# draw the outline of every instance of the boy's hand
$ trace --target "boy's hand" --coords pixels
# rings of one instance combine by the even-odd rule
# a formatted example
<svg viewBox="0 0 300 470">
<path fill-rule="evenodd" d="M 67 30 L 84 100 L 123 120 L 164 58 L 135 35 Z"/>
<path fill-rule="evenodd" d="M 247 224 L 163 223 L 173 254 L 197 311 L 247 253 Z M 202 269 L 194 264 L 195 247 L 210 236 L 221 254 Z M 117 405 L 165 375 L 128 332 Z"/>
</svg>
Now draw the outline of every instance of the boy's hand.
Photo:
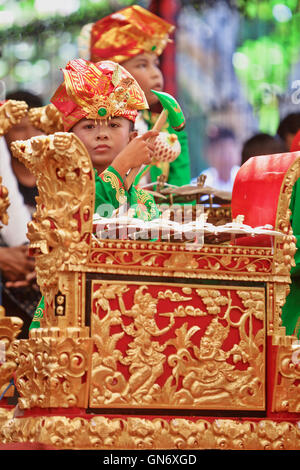
<svg viewBox="0 0 300 470">
<path fill-rule="evenodd" d="M 24 246 L 12 247 L 0 247 L 0 269 L 4 277 L 8 282 L 25 281 L 27 276 L 31 275 L 34 271 L 35 264 L 34 259 L 29 256 L 28 251 L 28 246 L 22 245 Z"/>
<path fill-rule="evenodd" d="M 139 167 L 144 164 L 150 164 L 152 160 L 154 148 L 154 141 L 159 133 L 156 131 L 150 130 L 144 134 L 133 139 L 129 143 L 116 157 L 112 163 L 112 167 L 116 169 L 122 178 L 124 178 L 129 170 L 136 167 Z"/>
</svg>

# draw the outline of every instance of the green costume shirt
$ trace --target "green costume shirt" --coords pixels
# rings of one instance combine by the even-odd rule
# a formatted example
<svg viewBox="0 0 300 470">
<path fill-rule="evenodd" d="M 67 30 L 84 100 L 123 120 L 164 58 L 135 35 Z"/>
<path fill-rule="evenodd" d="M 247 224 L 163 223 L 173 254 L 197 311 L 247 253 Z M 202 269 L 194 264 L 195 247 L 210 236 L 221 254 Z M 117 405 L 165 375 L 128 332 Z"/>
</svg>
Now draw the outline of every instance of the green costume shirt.
<svg viewBox="0 0 300 470">
<path fill-rule="evenodd" d="M 300 179 L 298 179 L 293 188 L 290 205 L 291 213 L 291 224 L 295 238 L 296 236 L 296 246 L 297 250 L 294 256 L 295 265 L 291 270 L 291 278 L 290 291 L 286 299 L 286 302 L 282 309 L 282 325 L 285 326 L 287 335 L 291 335 L 296 334 L 299 338 L 300 334 Z"/>
<path fill-rule="evenodd" d="M 156 165 L 151 165 L 150 172 L 151 182 L 156 182 L 159 175 L 164 174 L 167 178 L 167 183 L 179 186 L 190 184 L 191 179 L 190 160 L 187 132 L 184 130 L 178 132 L 173 129 L 168 121 L 162 130 L 164 132 L 168 132 L 171 134 L 176 134 L 181 146 L 181 152 L 177 159 L 171 163 L 163 162 Z M 142 111 L 142 116 L 147 125 L 149 130 L 152 129 L 159 115 L 152 113 L 147 110 Z M 138 175 L 135 181 L 137 183 L 141 175 Z"/>
<path fill-rule="evenodd" d="M 151 194 L 135 185 L 132 185 L 128 192 L 125 189 L 123 180 L 117 171 L 112 167 L 108 167 L 104 172 L 99 175 L 95 172 L 95 210 L 99 215 L 103 215 L 101 209 L 102 205 L 104 210 L 108 203 L 110 205 L 115 209 L 126 202 L 134 211 L 133 216 L 145 220 L 151 220 L 159 217 L 159 211 Z"/>
<path fill-rule="evenodd" d="M 148 221 L 157 218 L 160 214 L 158 208 L 151 194 L 144 190 L 133 185 L 131 187 L 128 192 L 125 190 L 124 181 L 117 171 L 113 167 L 109 167 L 99 175 L 95 169 L 95 212 L 102 216 L 111 216 L 111 212 L 126 202 L 133 210 L 132 216 Z M 38 328 L 40 327 L 40 321 L 43 316 L 43 312 L 45 307 L 44 297 L 42 297 L 37 307 L 31 324 L 29 329 Z"/>
</svg>

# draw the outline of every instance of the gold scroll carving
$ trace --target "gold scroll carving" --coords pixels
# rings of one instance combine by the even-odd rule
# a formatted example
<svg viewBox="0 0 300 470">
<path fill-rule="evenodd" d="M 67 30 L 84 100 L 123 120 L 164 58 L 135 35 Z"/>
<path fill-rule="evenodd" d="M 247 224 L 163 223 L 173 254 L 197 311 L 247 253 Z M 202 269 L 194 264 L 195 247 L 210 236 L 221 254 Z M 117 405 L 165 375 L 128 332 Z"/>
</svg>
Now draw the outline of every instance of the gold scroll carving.
<svg viewBox="0 0 300 470">
<path fill-rule="evenodd" d="M 45 106 L 37 108 L 31 108 L 28 113 L 28 116 L 33 125 L 38 129 L 43 131 L 46 134 L 51 134 L 57 132 L 63 132 L 64 128 L 60 113 L 56 107 L 51 103 Z"/>
<path fill-rule="evenodd" d="M 4 398 L 13 396 L 14 392 L 13 386 L 5 392 L 17 367 L 14 346 L 14 342 L 21 330 L 24 321 L 17 317 L 9 317 L 5 316 L 5 309 L 0 305 L 0 395 L 4 393 Z M 27 103 L 9 100 L 0 107 L 0 137 L 4 134 L 15 124 L 19 122 L 27 113 Z M 8 223 L 8 215 L 7 210 L 10 205 L 7 188 L 2 184 L 2 179 L 0 176 L 0 222 L 6 226 Z M 6 415 L 5 410 L 2 410 L 0 415 Z"/>
<path fill-rule="evenodd" d="M 295 338 L 297 337 L 285 337 L 287 338 L 277 337 L 279 342 L 276 360 L 275 379 L 273 402 L 273 411 L 283 411 L 299 413 L 300 411 L 300 341 Z"/>
<path fill-rule="evenodd" d="M 234 280 L 242 281 L 267 282 L 272 279 L 273 256 L 270 248 L 205 245 L 198 251 L 186 250 L 186 244 L 132 242 L 124 240 L 95 240 L 92 245 L 88 264 L 86 270 L 92 272 L 99 270 L 104 273 L 159 276 L 160 278 L 167 277 L 176 277 L 192 279 L 211 279 L 226 280 L 229 284 Z"/>
<path fill-rule="evenodd" d="M 21 330 L 23 322 L 20 318 L 16 317 L 9 317 L 5 316 L 5 312 L 4 308 L 0 305 L 0 396 L 7 387 L 17 367 L 16 359 L 15 354 L 15 347 L 14 342 Z M 7 397 L 13 396 L 14 390 L 11 386 L 4 396 Z"/>
<path fill-rule="evenodd" d="M 24 101 L 8 100 L 0 107 L 0 137 L 7 133 L 10 128 L 14 125 L 20 122 L 22 118 L 26 116 L 28 112 L 28 105 Z"/>
<path fill-rule="evenodd" d="M 35 407 L 45 408 L 50 407 L 87 407 L 90 369 L 90 359 L 92 352 L 92 342 L 90 338 L 76 337 L 79 332 L 71 331 L 68 337 L 59 336 L 59 328 L 48 329 L 47 336 L 37 334 L 35 338 L 18 341 L 17 359 L 18 363 L 16 374 L 16 385 L 20 396 L 19 403 L 20 410 Z"/>
<path fill-rule="evenodd" d="M 264 355 L 265 351 L 265 294 L 263 288 L 214 287 L 210 286 L 170 285 L 131 283 L 93 281 L 92 298 L 92 335 L 95 345 L 92 361 L 90 407 L 184 408 L 211 409 L 265 409 L 264 387 L 265 381 Z"/>
<path fill-rule="evenodd" d="M 0 442 L 4 443 L 19 442 L 36 442 L 54 447 L 58 449 L 104 449 L 108 450 L 171 449 L 183 449 L 187 450 L 204 449 L 243 450 L 300 450 L 300 429 L 296 422 L 285 421 L 279 422 L 266 419 L 260 421 L 224 419 L 204 419 L 174 418 L 168 419 L 161 417 L 152 419 L 137 417 L 107 417 L 94 415 L 89 420 L 79 416 L 74 418 L 63 416 L 48 417 L 50 416 L 12 419 L 7 420 L 0 428 Z"/>
</svg>

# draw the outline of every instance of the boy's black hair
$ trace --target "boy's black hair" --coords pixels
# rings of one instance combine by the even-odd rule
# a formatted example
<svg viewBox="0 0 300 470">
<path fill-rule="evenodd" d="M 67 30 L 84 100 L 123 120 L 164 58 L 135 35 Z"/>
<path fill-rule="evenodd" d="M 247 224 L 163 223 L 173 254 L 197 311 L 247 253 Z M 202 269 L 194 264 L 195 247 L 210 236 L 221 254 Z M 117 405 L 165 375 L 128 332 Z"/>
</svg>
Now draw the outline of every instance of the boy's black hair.
<svg viewBox="0 0 300 470">
<path fill-rule="evenodd" d="M 299 129 L 300 131 L 300 112 L 296 113 L 292 113 L 288 115 L 280 121 L 277 131 L 277 135 L 282 139 L 285 140 L 287 136 L 287 134 L 296 134 Z"/>
<path fill-rule="evenodd" d="M 25 101 L 27 104 L 29 108 L 41 107 L 43 106 L 43 102 L 41 97 L 28 91 L 22 90 L 17 90 L 6 94 L 6 99 L 9 100 L 9 99 L 19 101 Z"/>
<path fill-rule="evenodd" d="M 275 154 L 278 153 L 283 153 L 288 151 L 287 147 L 284 141 L 280 137 L 270 135 L 266 133 L 258 133 L 253 136 L 246 141 L 243 146 L 241 156 L 241 164 L 245 163 L 248 159 L 254 156 Z"/>
<path fill-rule="evenodd" d="M 222 140 L 227 139 L 235 140 L 235 136 L 234 132 L 230 129 L 223 127 L 216 127 L 212 126 L 214 127 L 209 128 L 207 132 L 207 136 L 208 142 L 209 144 L 213 144 L 217 143 Z"/>
</svg>

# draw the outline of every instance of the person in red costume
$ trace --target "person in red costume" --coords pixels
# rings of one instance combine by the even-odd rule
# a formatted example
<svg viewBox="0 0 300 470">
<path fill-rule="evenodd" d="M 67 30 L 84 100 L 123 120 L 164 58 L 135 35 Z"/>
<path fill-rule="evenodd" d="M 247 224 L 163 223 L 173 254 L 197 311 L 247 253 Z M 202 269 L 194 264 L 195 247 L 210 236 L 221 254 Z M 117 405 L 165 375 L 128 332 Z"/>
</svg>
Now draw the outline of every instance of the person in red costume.
<svg viewBox="0 0 300 470">
<path fill-rule="evenodd" d="M 160 105 L 158 97 L 150 90 L 163 91 L 164 85 L 164 78 L 160 68 L 160 57 L 166 47 L 175 28 L 173 25 L 139 5 L 133 5 L 122 9 L 83 27 L 78 39 L 80 57 L 95 62 L 106 60 L 111 60 L 122 65 L 136 80 L 145 94 L 150 109 L 140 110 L 135 123 L 135 129 L 142 134 L 153 128 L 160 111 Z M 158 177 L 162 174 L 166 179 L 167 183 L 180 186 L 190 183 L 191 176 L 190 169 L 190 159 L 187 133 L 184 129 L 179 132 L 175 131 L 168 120 L 161 132 L 176 134 L 181 147 L 180 155 L 173 162 L 157 162 L 148 166 L 137 175 L 135 182 L 143 185 L 156 182 Z"/>
</svg>

